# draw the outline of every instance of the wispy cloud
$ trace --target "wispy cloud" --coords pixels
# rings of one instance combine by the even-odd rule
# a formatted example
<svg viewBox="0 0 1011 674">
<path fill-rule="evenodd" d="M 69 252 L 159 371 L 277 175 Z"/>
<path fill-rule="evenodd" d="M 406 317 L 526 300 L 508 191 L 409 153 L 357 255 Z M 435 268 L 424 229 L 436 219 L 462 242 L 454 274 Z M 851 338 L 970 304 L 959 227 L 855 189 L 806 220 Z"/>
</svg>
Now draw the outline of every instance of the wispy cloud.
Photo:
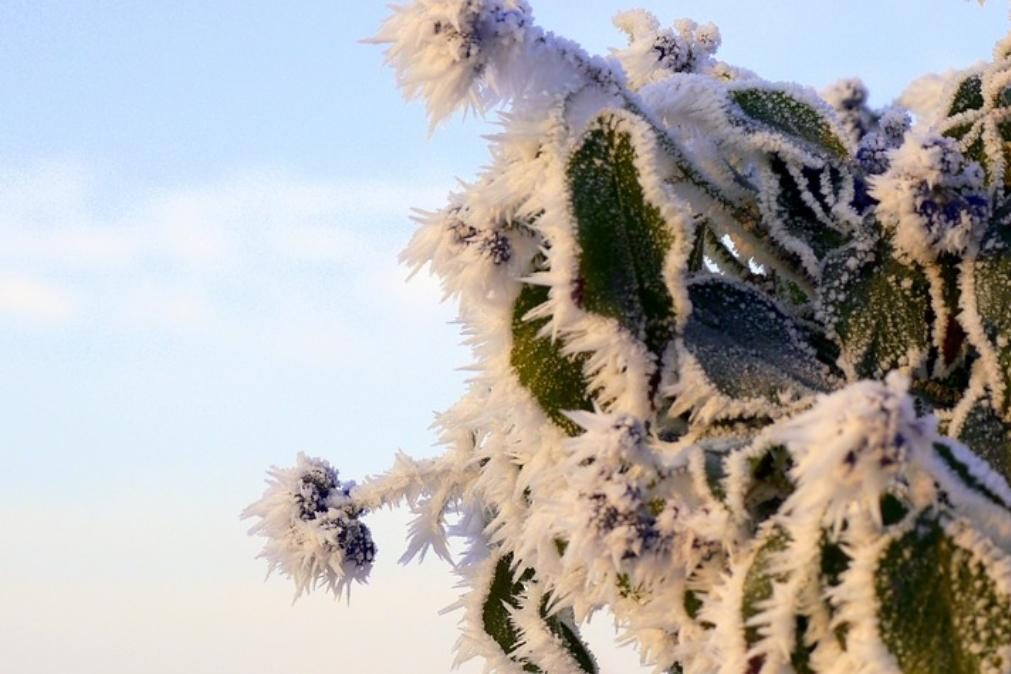
<svg viewBox="0 0 1011 674">
<path fill-rule="evenodd" d="M 18 169 L 0 168 L 0 266 L 8 275 L 0 278 L 0 316 L 38 328 L 87 322 L 107 330 L 153 330 L 242 344 L 303 360 L 346 349 L 369 349 L 374 331 L 355 322 L 396 321 L 398 313 L 436 304 L 440 293 L 431 280 L 420 277 L 404 288 L 405 271 L 396 264 L 396 254 L 410 233 L 409 215 L 411 207 L 439 205 L 444 188 L 371 181 L 308 178 L 274 170 L 242 171 L 204 184 L 147 190 L 107 200 L 116 191 L 95 174 L 73 163 L 54 163 Z"/>
<path fill-rule="evenodd" d="M 0 277 L 0 315 L 5 315 L 30 322 L 34 324 L 57 325 L 71 320 L 77 312 L 78 304 L 73 294 L 69 289 L 53 284 L 41 279 L 34 279 L 26 276 L 10 275 Z"/>
</svg>

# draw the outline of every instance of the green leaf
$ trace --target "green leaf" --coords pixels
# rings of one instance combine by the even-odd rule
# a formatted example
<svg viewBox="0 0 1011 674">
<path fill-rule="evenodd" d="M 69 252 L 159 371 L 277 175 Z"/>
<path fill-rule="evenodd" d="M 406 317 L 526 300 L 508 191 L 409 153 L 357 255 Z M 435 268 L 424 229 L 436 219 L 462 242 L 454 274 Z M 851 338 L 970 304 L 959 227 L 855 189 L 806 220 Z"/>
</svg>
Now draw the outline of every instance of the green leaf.
<svg viewBox="0 0 1011 674">
<path fill-rule="evenodd" d="M 978 493 L 997 505 L 1006 508 L 1011 508 L 1011 506 L 974 476 L 969 466 L 958 458 L 952 448 L 941 442 L 936 442 L 933 446 L 937 454 L 958 477 L 966 487 Z"/>
<path fill-rule="evenodd" d="M 784 160 L 777 156 L 772 156 L 769 165 L 778 182 L 778 190 L 776 198 L 777 214 L 787 233 L 807 246 L 819 260 L 824 258 L 827 253 L 843 245 L 846 241 L 842 232 L 823 223 L 802 196 L 802 191 L 807 190 L 817 198 L 821 197 L 820 179 L 821 171 L 805 168 L 801 169 L 806 185 L 798 185 L 794 176 L 790 173 Z M 824 212 L 830 210 L 828 204 L 822 204 Z"/>
<path fill-rule="evenodd" d="M 828 116 L 814 104 L 804 100 L 785 90 L 755 87 L 741 87 L 729 90 L 730 97 L 737 106 L 743 119 L 755 124 L 766 130 L 771 130 L 801 141 L 825 154 L 844 160 L 850 156 L 845 144 L 836 133 Z"/>
<path fill-rule="evenodd" d="M 703 449 L 703 463 L 707 485 L 713 497 L 722 502 L 726 500 L 726 488 L 724 484 L 724 480 L 726 476 L 726 470 L 724 464 L 727 452 L 714 450 Z"/>
<path fill-rule="evenodd" d="M 596 661 L 589 649 L 580 637 L 578 629 L 574 622 L 573 615 L 571 609 L 549 615 L 547 610 L 550 602 L 550 595 L 546 594 L 540 608 L 541 615 L 550 631 L 561 641 L 562 645 L 573 658 L 583 672 L 590 674 L 596 674 L 598 670 Z"/>
<path fill-rule="evenodd" d="M 859 253 L 850 245 L 829 255 L 824 262 L 821 304 L 837 334 L 845 356 L 859 377 L 881 378 L 889 371 L 907 365 L 910 352 L 926 354 L 930 346 L 930 322 L 931 309 L 928 281 L 920 268 L 905 265 L 894 258 L 887 243 L 881 241 L 870 254 Z"/>
<path fill-rule="evenodd" d="M 499 558 L 488 594 L 482 609 L 482 621 L 485 632 L 496 641 L 506 655 L 512 655 L 519 643 L 519 633 L 511 619 L 509 609 L 520 609 L 520 599 L 526 585 L 534 579 L 534 572 L 530 568 L 517 579 L 512 570 L 513 557 L 511 553 Z M 550 602 L 550 595 L 545 595 L 539 608 L 540 615 L 544 619 L 546 627 L 556 636 L 582 670 L 588 674 L 598 674 L 596 662 L 585 643 L 580 639 L 578 630 L 571 618 L 571 611 L 549 614 L 547 609 Z M 544 671 L 531 662 L 513 657 L 526 672 L 539 673 Z"/>
<path fill-rule="evenodd" d="M 820 585 L 824 588 L 832 588 L 837 587 L 841 584 L 843 575 L 849 567 L 852 560 L 841 545 L 829 541 L 827 536 L 823 535 L 820 559 Z M 850 627 L 847 623 L 842 622 L 833 627 L 833 632 L 840 645 L 844 648 Z M 824 600 L 824 593 L 823 600 L 830 615 L 835 616 L 836 610 L 832 603 Z"/>
<path fill-rule="evenodd" d="M 988 396 L 984 396 L 973 404 L 959 430 L 957 437 L 977 455 L 986 461 L 990 467 L 1011 483 L 1011 425 L 1003 420 L 995 411 Z"/>
<path fill-rule="evenodd" d="M 772 561 L 776 554 L 784 552 L 789 546 L 790 538 L 785 530 L 777 526 L 770 530 L 766 538 L 760 545 L 745 576 L 741 606 L 743 623 L 747 622 L 762 611 L 762 603 L 768 601 L 772 596 L 774 582 L 785 582 L 786 576 L 782 574 L 774 574 L 771 570 Z M 745 639 L 748 647 L 757 642 L 761 636 L 757 627 L 745 626 Z"/>
<path fill-rule="evenodd" d="M 531 310 L 547 301 L 549 291 L 545 286 L 524 285 L 514 306 L 512 325 L 513 342 L 510 357 L 511 365 L 520 382 L 536 399 L 547 416 L 570 435 L 578 435 L 582 430 L 563 414 L 566 410 L 593 410 L 592 398 L 587 389 L 583 371 L 586 355 L 563 355 L 560 342 L 537 334 L 548 319 L 524 320 L 524 316 Z"/>
<path fill-rule="evenodd" d="M 980 674 L 991 671 L 1007 671 L 1009 665 L 1001 651 L 1011 645 L 1011 604 L 1007 596 L 1001 595 L 983 564 L 973 553 L 958 546 L 945 533 L 936 516 L 922 515 L 913 530 L 893 541 L 881 557 L 875 579 L 875 589 L 879 604 L 878 620 L 882 640 L 895 657 L 903 674 Z"/>
<path fill-rule="evenodd" d="M 683 605 L 688 616 L 695 620 L 699 615 L 704 604 L 703 600 L 699 597 L 699 593 L 692 590 L 686 590 L 684 594 Z"/>
<path fill-rule="evenodd" d="M 832 390 L 835 382 L 827 367 L 818 361 L 806 339 L 808 330 L 758 290 L 717 276 L 711 276 L 694 281 L 688 288 L 692 309 L 683 334 L 685 347 L 695 356 L 710 382 L 725 396 L 738 399 L 764 398 L 777 405 L 785 396 L 794 399 Z"/>
<path fill-rule="evenodd" d="M 744 505 L 754 522 L 759 523 L 776 513 L 781 505 L 793 492 L 795 487 L 789 473 L 794 464 L 787 448 L 779 444 L 771 447 L 760 456 L 749 459 L 749 481 L 744 496 Z"/>
<path fill-rule="evenodd" d="M 992 373 L 1000 379 L 991 385 L 1005 391 L 999 410 L 1007 420 L 1011 415 L 1011 232 L 1005 224 L 989 228 L 976 259 L 972 262 L 974 279 L 975 307 L 986 343 L 977 347 L 988 347 L 996 357 L 997 372 Z M 969 334 L 979 339 L 970 329 Z"/>
<path fill-rule="evenodd" d="M 513 558 L 510 553 L 499 558 L 482 611 L 482 622 L 485 632 L 498 643 L 504 653 L 510 655 L 515 651 L 519 641 L 519 634 L 510 617 L 508 606 L 517 610 L 520 606 L 519 598 L 523 591 L 525 583 L 533 578 L 533 570 L 527 570 L 519 579 L 515 578 L 511 567 Z M 542 671 L 532 663 L 522 663 L 524 671 L 537 673 Z"/>
<path fill-rule="evenodd" d="M 674 321 L 674 305 L 663 276 L 664 259 L 674 241 L 674 235 L 658 208 L 646 200 L 635 163 L 637 151 L 629 132 L 621 130 L 622 122 L 612 115 L 603 115 L 591 125 L 581 144 L 569 160 L 567 174 L 576 226 L 576 236 L 580 250 L 576 301 L 587 311 L 613 318 L 643 342 L 652 353 L 661 355 L 672 336 Z"/>
<path fill-rule="evenodd" d="M 1004 87 L 992 92 L 988 101 L 983 88 L 983 75 L 977 73 L 967 77 L 960 82 L 948 111 L 947 118 L 940 121 L 938 128 L 946 136 L 958 140 L 964 149 L 963 154 L 969 159 L 979 162 L 983 168 L 988 183 L 1001 182 L 1005 187 L 1011 185 L 1011 166 L 1007 165 L 1011 157 L 1011 149 L 1007 141 L 1011 140 L 1011 122 L 1007 119 L 1011 105 L 1011 88 Z M 1007 68 L 1006 64 L 1000 70 L 991 70 L 988 76 L 992 81 L 1006 80 Z M 1003 167 L 997 166 L 996 155 L 1001 155 Z M 1003 176 L 996 173 L 998 168 L 1003 168 Z M 951 118 L 960 115 L 965 117 L 957 120 Z M 993 128 L 998 133 L 992 134 Z"/>
<path fill-rule="evenodd" d="M 966 78 L 960 83 L 948 112 L 948 116 L 953 116 L 969 110 L 977 110 L 982 108 L 984 104 L 982 89 L 982 80 L 981 76 L 977 74 Z"/>
<path fill-rule="evenodd" d="M 790 537 L 785 530 L 777 526 L 770 530 L 757 552 L 746 574 L 743 589 L 741 608 L 742 612 L 742 620 L 745 624 L 745 641 L 749 647 L 758 642 L 761 637 L 758 627 L 748 626 L 746 622 L 763 611 L 762 604 L 772 598 L 774 582 L 786 582 L 787 576 L 781 573 L 774 573 L 771 568 L 774 556 L 786 550 L 790 542 Z M 795 625 L 795 647 L 790 660 L 795 674 L 814 674 L 809 663 L 811 649 L 803 645 L 803 637 L 806 630 L 808 621 L 806 617 L 797 615 Z M 757 671 L 760 667 L 760 659 L 749 663 L 750 671 Z"/>
</svg>

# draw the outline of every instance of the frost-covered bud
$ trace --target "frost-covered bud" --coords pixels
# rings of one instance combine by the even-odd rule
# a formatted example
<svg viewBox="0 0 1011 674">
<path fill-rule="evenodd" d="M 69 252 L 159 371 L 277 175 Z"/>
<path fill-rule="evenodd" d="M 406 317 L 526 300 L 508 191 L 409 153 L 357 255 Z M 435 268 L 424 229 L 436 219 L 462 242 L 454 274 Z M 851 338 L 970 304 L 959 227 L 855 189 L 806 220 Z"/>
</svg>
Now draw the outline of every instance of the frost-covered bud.
<svg viewBox="0 0 1011 674">
<path fill-rule="evenodd" d="M 606 549 L 617 559 L 626 560 L 638 558 L 645 552 L 653 548 L 658 537 L 655 518 L 645 506 L 641 489 L 634 485 L 621 481 L 610 481 L 601 485 L 601 490 L 587 496 L 588 524 L 592 531 L 604 544 Z"/>
<path fill-rule="evenodd" d="M 930 263 L 942 252 L 961 254 L 977 234 L 990 214 L 990 202 L 982 168 L 977 162 L 968 160 L 961 154 L 955 141 L 941 136 L 919 134 L 909 137 L 893 155 L 888 171 L 872 181 L 871 195 L 878 200 L 877 215 L 884 225 L 894 229 L 896 245 L 901 252 L 922 263 Z"/>
<path fill-rule="evenodd" d="M 441 278 L 447 295 L 469 298 L 482 302 L 492 299 L 511 301 L 510 284 L 528 273 L 530 260 L 535 256 L 539 248 L 538 240 L 526 220 L 501 211 L 496 205 L 479 204 L 472 206 L 464 195 L 454 195 L 451 205 L 439 212 L 421 213 L 415 218 L 421 225 L 401 259 L 416 270 L 426 264 Z"/>
<path fill-rule="evenodd" d="M 829 86 L 823 94 L 824 99 L 837 110 L 853 111 L 858 110 L 866 104 L 868 97 L 868 91 L 862 81 L 856 78 L 850 78 L 841 80 Z"/>
<path fill-rule="evenodd" d="M 840 80 L 828 88 L 824 98 L 835 108 L 841 110 L 859 110 L 867 101 L 867 89 L 859 79 L 853 78 L 845 80 Z"/>
<path fill-rule="evenodd" d="M 572 413 L 573 420 L 586 428 L 586 433 L 570 441 L 571 456 L 566 466 L 566 477 L 573 491 L 567 502 L 572 510 L 572 530 L 587 532 L 574 538 L 573 554 L 585 553 L 591 557 L 603 554 L 618 567 L 627 561 L 636 559 L 658 547 L 659 535 L 656 525 L 656 512 L 652 512 L 648 492 L 650 484 L 656 481 L 657 471 L 647 444 L 647 434 L 642 422 L 628 415 Z"/>
<path fill-rule="evenodd" d="M 882 113 L 875 128 L 864 136 L 860 141 L 856 155 L 857 161 L 867 175 L 879 175 L 887 171 L 890 161 L 890 153 L 902 145 L 904 139 L 911 126 L 911 120 L 909 114 L 901 108 L 889 108 Z"/>
<path fill-rule="evenodd" d="M 630 87 L 634 89 L 665 79 L 674 73 L 707 71 L 714 66 L 713 56 L 719 47 L 721 39 L 718 28 L 710 23 L 700 26 L 693 21 L 686 19 L 677 20 L 672 29 L 661 29 L 659 23 L 653 15 L 643 10 L 632 10 L 618 13 L 613 20 L 613 24 L 629 36 L 628 48 L 614 51 L 626 73 Z"/>
<path fill-rule="evenodd" d="M 409 98 L 420 97 L 426 101 L 433 124 L 451 114 L 463 101 L 480 108 L 484 105 L 475 85 L 493 60 L 521 42 L 530 23 L 530 9 L 524 0 L 417 0 L 405 6 L 392 6 L 393 13 L 372 41 L 387 44 L 386 61 L 396 69 L 400 86 Z"/>
<path fill-rule="evenodd" d="M 880 498 L 905 471 L 912 456 L 918 452 L 929 451 L 935 423 L 932 418 L 918 416 L 908 392 L 909 378 L 894 372 L 883 382 L 861 381 L 822 399 L 812 408 L 771 433 L 769 444 L 783 444 L 791 453 L 795 464 L 791 472 L 798 488 L 786 505 L 796 515 L 824 511 L 828 525 L 836 526 L 854 504 L 860 504 L 865 511 L 879 518 Z"/>
<path fill-rule="evenodd" d="M 249 532 L 267 538 L 261 555 L 268 560 L 270 571 L 279 570 L 295 582 L 297 596 L 322 584 L 339 596 L 351 581 L 365 582 L 375 557 L 376 549 L 369 528 L 359 520 L 367 512 L 353 498 L 354 482 L 340 482 L 336 470 L 325 461 L 308 457 L 300 453 L 295 467 L 286 469 L 274 468 L 269 472 L 268 487 L 261 499 L 248 507 L 243 514 L 244 518 L 256 517 L 260 520 Z"/>
<path fill-rule="evenodd" d="M 841 124 L 854 142 L 859 142 L 868 131 L 874 126 L 874 115 L 867 106 L 868 92 L 861 80 L 854 78 L 840 80 L 821 92 L 821 96 L 836 112 Z"/>
<path fill-rule="evenodd" d="M 711 55 L 716 53 L 722 42 L 721 34 L 718 27 L 712 23 L 708 23 L 698 26 L 695 32 L 695 41 L 699 50 Z"/>
<path fill-rule="evenodd" d="M 633 467 L 647 470 L 652 468 L 651 453 L 646 445 L 647 435 L 644 425 L 639 419 L 627 414 L 604 415 L 581 412 L 572 412 L 569 416 L 588 432 L 569 442 L 573 452 L 573 460 L 583 466 L 592 466 L 595 473 L 602 476 L 615 471 L 626 472 Z"/>
<path fill-rule="evenodd" d="M 463 248 L 472 247 L 480 254 L 496 265 L 504 264 L 511 259 L 511 244 L 509 238 L 501 232 L 496 230 L 479 229 L 470 224 L 461 217 L 463 213 L 459 210 L 455 210 L 454 216 L 449 219 L 447 226 L 451 233 L 451 237 L 454 244 Z"/>
</svg>

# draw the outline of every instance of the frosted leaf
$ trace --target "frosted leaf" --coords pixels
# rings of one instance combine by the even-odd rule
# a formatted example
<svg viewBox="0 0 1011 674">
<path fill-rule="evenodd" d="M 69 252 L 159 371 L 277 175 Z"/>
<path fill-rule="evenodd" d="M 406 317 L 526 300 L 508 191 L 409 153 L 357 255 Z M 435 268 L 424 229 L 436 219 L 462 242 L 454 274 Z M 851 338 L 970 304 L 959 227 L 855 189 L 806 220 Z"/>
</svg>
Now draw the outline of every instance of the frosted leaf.
<svg viewBox="0 0 1011 674">
<path fill-rule="evenodd" d="M 769 168 L 774 183 L 771 187 L 775 196 L 775 210 L 771 219 L 782 223 L 783 233 L 777 233 L 781 239 L 791 239 L 790 243 L 794 249 L 820 260 L 830 251 L 843 245 L 848 239 L 846 227 L 831 216 L 832 206 L 824 193 L 823 184 L 832 182 L 833 175 L 831 169 L 825 168 L 819 169 L 792 166 L 776 155 L 770 157 Z M 809 263 L 814 267 L 818 264 L 813 260 Z"/>
<path fill-rule="evenodd" d="M 851 378 L 864 377 L 881 378 L 893 369 L 909 371 L 921 364 L 930 347 L 930 324 L 928 320 L 931 303 L 927 279 L 919 268 L 901 263 L 893 256 L 887 242 L 873 243 L 861 240 L 829 255 L 824 262 L 819 306 L 824 320 L 834 331 L 844 351 L 839 363 Z"/>
<path fill-rule="evenodd" d="M 947 108 L 942 118 L 936 122 L 938 132 L 957 141 L 959 148 L 968 158 L 982 165 L 988 183 L 997 194 L 1003 193 L 1011 175 L 1011 145 L 1011 57 L 999 43 L 994 52 L 994 62 L 968 71 L 950 79 L 946 93 L 940 98 L 942 107 Z"/>
<path fill-rule="evenodd" d="M 793 464 L 793 460 L 785 445 L 775 445 L 757 456 L 749 456 L 749 474 L 745 492 L 743 496 L 743 506 L 753 522 L 760 523 L 776 514 L 780 507 L 795 490 L 795 485 L 790 474 Z"/>
<path fill-rule="evenodd" d="M 880 499 L 906 470 L 911 457 L 918 453 L 931 451 L 932 419 L 918 417 L 907 393 L 908 379 L 892 374 L 885 382 L 859 382 L 821 399 L 812 409 L 768 429 L 756 442 L 758 447 L 784 446 L 791 456 L 790 478 L 796 486 L 781 509 L 784 524 L 790 529 L 792 517 L 811 518 L 817 527 L 826 526 L 836 530 L 856 504 L 876 522 L 881 522 Z"/>
<path fill-rule="evenodd" d="M 781 528 L 773 527 L 767 533 L 759 545 L 744 579 L 741 601 L 742 622 L 745 627 L 745 643 L 750 648 L 769 636 L 763 633 L 763 628 L 756 626 L 756 618 L 759 622 L 770 604 L 776 601 L 776 585 L 786 583 L 789 577 L 781 568 L 780 556 L 789 550 L 790 535 Z M 804 644 L 804 635 L 808 621 L 806 616 L 798 615 L 794 618 L 793 633 L 793 647 L 790 651 L 788 660 L 795 674 L 811 674 L 810 657 L 810 647 Z M 759 671 L 766 662 L 765 654 L 756 654 L 749 658 L 749 671 Z"/>
<path fill-rule="evenodd" d="M 1006 482 L 993 471 L 990 464 L 970 450 L 962 448 L 960 452 L 959 445 L 950 441 L 939 441 L 934 443 L 933 449 L 937 456 L 952 473 L 957 480 L 957 488 L 950 485 L 945 486 L 946 491 L 951 492 L 960 489 L 967 489 L 982 497 L 999 508 L 1011 511 L 1011 498 L 1008 498 L 1009 491 Z M 949 493 L 949 497 L 954 497 L 957 501 L 959 495 Z"/>
<path fill-rule="evenodd" d="M 579 434 L 579 427 L 564 413 L 576 410 L 591 410 L 593 405 L 583 370 L 587 358 L 586 354 L 568 355 L 563 352 L 561 342 L 541 333 L 548 319 L 528 319 L 527 315 L 548 300 L 548 290 L 545 286 L 525 285 L 519 295 L 513 310 L 511 364 L 521 384 L 529 390 L 549 418 L 571 435 Z"/>
<path fill-rule="evenodd" d="M 502 605 L 508 610 L 510 622 L 515 626 L 518 638 L 515 649 L 510 652 L 510 657 L 518 663 L 523 663 L 523 671 L 565 674 L 595 674 L 599 671 L 595 658 L 581 638 L 571 608 L 560 608 L 550 590 L 546 589 L 545 584 L 531 573 L 524 573 L 519 594 L 512 601 L 506 600 Z"/>
<path fill-rule="evenodd" d="M 493 560 L 493 574 L 479 579 L 488 584 L 485 588 L 474 588 L 474 592 L 481 591 L 480 620 L 481 630 L 498 646 L 501 655 L 491 658 L 488 665 L 504 657 L 516 665 L 516 671 L 567 674 L 594 674 L 598 671 L 595 659 L 580 638 L 578 631 L 566 612 L 552 614 L 549 610 L 551 597 L 543 591 L 532 569 L 521 570 L 514 567 L 514 555 L 507 553 Z M 511 666 L 503 671 L 514 671 Z"/>
<path fill-rule="evenodd" d="M 1011 238 L 1005 224 L 994 224 L 986 234 L 974 259 L 965 263 L 962 281 L 962 304 L 964 311 L 962 320 L 971 343 L 980 353 L 985 375 L 995 405 L 1005 419 L 1011 418 L 1011 347 Z"/>
<path fill-rule="evenodd" d="M 569 160 L 568 176 L 577 241 L 580 249 L 578 278 L 573 292 L 576 302 L 587 311 L 613 318 L 644 343 L 653 354 L 660 355 L 673 335 L 674 305 L 663 274 L 666 253 L 675 242 L 675 234 L 655 204 L 649 203 L 641 185 L 636 162 L 636 148 L 631 134 L 623 130 L 622 120 L 606 113 L 590 126 L 580 145 Z"/>
<path fill-rule="evenodd" d="M 800 142 L 818 154 L 837 159 L 847 159 L 850 155 L 849 143 L 843 141 L 831 111 L 822 100 L 794 86 L 756 85 L 749 82 L 730 86 L 728 92 L 731 100 L 737 105 L 738 122 L 752 125 L 761 130 L 768 130 Z"/>
<path fill-rule="evenodd" d="M 507 554 L 498 559 L 495 565 L 495 570 L 483 604 L 482 619 L 483 628 L 499 645 L 504 653 L 508 655 L 515 651 L 520 640 L 520 635 L 510 616 L 510 607 L 519 608 L 519 599 L 523 591 L 524 583 L 532 579 L 534 571 L 528 570 L 517 576 L 512 567 L 513 561 L 512 555 Z"/>
<path fill-rule="evenodd" d="M 772 527 L 763 541 L 759 543 L 755 554 L 745 577 L 741 604 L 742 618 L 745 623 L 761 612 L 761 606 L 772 598 L 774 582 L 782 582 L 786 580 L 785 574 L 773 569 L 775 555 L 786 551 L 790 542 L 789 534 L 781 528 Z M 758 629 L 752 625 L 745 628 L 745 640 L 750 647 L 761 638 Z"/>
<path fill-rule="evenodd" d="M 249 532 L 267 538 L 261 556 L 268 560 L 270 571 L 278 570 L 296 583 L 296 596 L 322 585 L 338 596 L 354 581 L 365 582 L 377 552 L 369 528 L 359 520 L 366 512 L 353 496 L 354 482 L 341 483 L 335 470 L 325 461 L 299 454 L 296 466 L 286 469 L 274 468 L 269 472 L 268 487 L 261 499 L 246 509 L 242 517 L 260 519 Z"/>
<path fill-rule="evenodd" d="M 975 454 L 980 457 L 1007 480 L 1011 483 L 1011 426 L 994 409 L 990 398 L 985 396 L 973 402 L 960 421 L 956 437 L 970 447 Z"/>
<path fill-rule="evenodd" d="M 1011 601 L 1003 588 L 991 578 L 992 568 L 981 551 L 963 548 L 949 533 L 938 516 L 925 512 L 905 534 L 896 538 L 883 552 L 875 579 L 881 639 L 895 658 L 902 672 L 918 674 L 971 674 L 1006 672 L 1011 665 Z M 1009 564 L 1006 558 L 1003 562 L 1005 575 Z"/>
<path fill-rule="evenodd" d="M 747 286 L 711 276 L 694 282 L 688 288 L 693 309 L 683 333 L 684 347 L 695 357 L 706 378 L 720 394 L 734 399 L 765 398 L 769 414 L 778 407 L 820 392 L 831 391 L 837 384 L 828 367 L 819 362 L 807 340 L 808 331 L 759 292 Z"/>
<path fill-rule="evenodd" d="M 701 476 L 705 485 L 705 491 L 716 501 L 724 501 L 726 497 L 726 489 L 724 483 L 726 472 L 724 462 L 727 456 L 746 447 L 750 442 L 754 431 L 743 437 L 720 437 L 703 439 L 696 444 L 699 451 L 698 468 L 701 468 Z"/>
<path fill-rule="evenodd" d="M 526 664 L 513 656 L 519 641 L 519 631 L 512 619 L 511 612 L 519 607 L 519 600 L 523 590 L 523 582 L 515 578 L 511 555 L 491 554 L 482 547 L 474 550 L 475 558 L 458 568 L 464 593 L 457 603 L 444 609 L 443 613 L 457 609 L 464 609 L 464 614 L 461 620 L 461 634 L 456 644 L 455 666 L 476 657 L 484 659 L 485 671 L 503 674 L 523 674 Z"/>
</svg>

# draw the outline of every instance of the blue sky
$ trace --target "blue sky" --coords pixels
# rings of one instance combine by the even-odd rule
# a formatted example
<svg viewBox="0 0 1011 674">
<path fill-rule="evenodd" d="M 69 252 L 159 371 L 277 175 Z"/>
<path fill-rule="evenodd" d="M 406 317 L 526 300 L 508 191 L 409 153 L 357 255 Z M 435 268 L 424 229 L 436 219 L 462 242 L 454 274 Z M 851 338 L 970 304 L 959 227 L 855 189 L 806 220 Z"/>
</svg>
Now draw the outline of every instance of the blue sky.
<svg viewBox="0 0 1011 674">
<path fill-rule="evenodd" d="M 449 121 L 430 136 L 422 107 L 402 100 L 376 46 L 361 44 L 386 14 L 380 2 L 36 2 L 9 0 L 0 4 L 0 332 L 0 456 L 1 567 L 0 671 L 81 674 L 134 672 L 141 657 L 146 673 L 279 672 L 355 658 L 357 672 L 448 671 L 455 618 L 434 613 L 452 600 L 451 578 L 437 562 L 398 571 L 403 516 L 380 512 L 374 522 L 383 558 L 371 585 L 356 592 L 350 609 L 318 596 L 290 607 L 290 588 L 279 579 L 262 585 L 263 567 L 236 514 L 261 491 L 263 471 L 271 463 L 286 464 L 298 450 L 327 457 L 352 478 L 387 467 L 397 447 L 419 456 L 434 453 L 429 423 L 461 392 L 467 356 L 436 285 L 422 274 L 407 285 L 395 258 L 411 233 L 410 206 L 436 207 L 457 176 L 469 177 L 484 160 L 487 123 L 474 119 Z M 1006 4 L 954 0 L 818 3 L 809 0 L 638 2 L 587 0 L 573 13 L 570 1 L 533 0 L 538 22 L 601 53 L 621 40 L 609 17 L 636 4 L 652 9 L 665 23 L 682 16 L 718 23 L 724 36 L 720 56 L 769 77 L 821 87 L 843 76 L 862 75 L 876 104 L 888 103 L 913 76 L 983 60 L 1008 29 Z M 628 662 L 628 654 L 607 653 L 604 663 Z"/>
</svg>

